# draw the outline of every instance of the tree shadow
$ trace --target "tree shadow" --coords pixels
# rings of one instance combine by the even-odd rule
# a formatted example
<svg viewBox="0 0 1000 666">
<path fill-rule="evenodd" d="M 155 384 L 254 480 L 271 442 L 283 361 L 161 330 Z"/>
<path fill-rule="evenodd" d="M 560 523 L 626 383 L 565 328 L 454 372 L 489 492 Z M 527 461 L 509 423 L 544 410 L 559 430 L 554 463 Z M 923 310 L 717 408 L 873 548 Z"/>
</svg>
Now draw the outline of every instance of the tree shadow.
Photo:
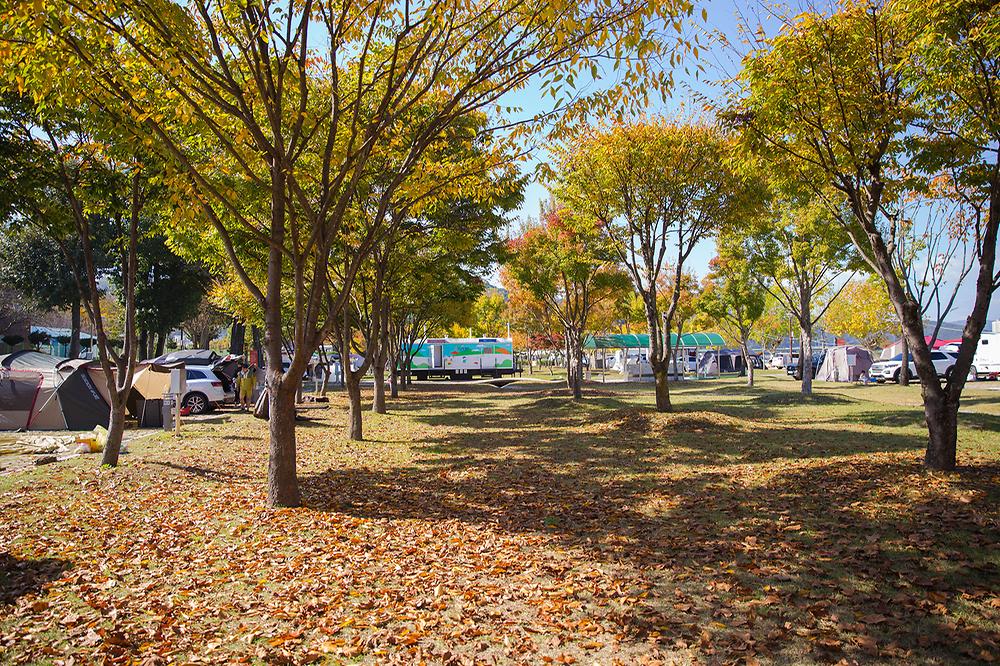
<svg viewBox="0 0 1000 666">
<path fill-rule="evenodd" d="M 39 592 L 45 584 L 59 578 L 71 565 L 70 561 L 56 558 L 28 559 L 21 559 L 6 553 L 0 553 L 0 606 L 14 604 L 20 597 Z"/>
<path fill-rule="evenodd" d="M 724 661 L 760 651 L 834 661 L 842 655 L 858 659 L 946 655 L 949 662 L 970 659 L 963 651 L 977 645 L 987 649 L 1000 639 L 987 622 L 955 622 L 954 615 L 986 603 L 1000 587 L 1000 571 L 991 552 L 1000 538 L 994 507 L 1000 495 L 991 480 L 1000 467 L 979 468 L 954 479 L 948 488 L 909 499 L 899 491 L 925 477 L 917 461 L 888 455 L 849 465 L 835 460 L 807 466 L 792 462 L 762 482 L 713 468 L 677 476 L 635 474 L 637 468 L 652 471 L 648 461 L 622 463 L 614 476 L 591 464 L 546 465 L 537 459 L 469 457 L 433 467 L 379 471 L 363 469 L 330 470 L 303 479 L 303 496 L 308 507 L 363 518 L 477 524 L 512 533 L 543 535 L 584 560 L 625 566 L 649 591 L 623 620 L 634 640 L 670 642 L 711 628 L 710 652 Z M 958 505 L 951 495 L 974 497 Z"/>
<path fill-rule="evenodd" d="M 244 481 L 248 482 L 256 480 L 257 477 L 244 473 L 237 473 L 229 470 L 215 469 L 190 465 L 182 465 L 167 461 L 161 461 L 151 460 L 148 464 L 164 467 L 187 474 L 193 475 L 201 479 L 217 483 L 229 483 L 235 481 Z"/>
</svg>

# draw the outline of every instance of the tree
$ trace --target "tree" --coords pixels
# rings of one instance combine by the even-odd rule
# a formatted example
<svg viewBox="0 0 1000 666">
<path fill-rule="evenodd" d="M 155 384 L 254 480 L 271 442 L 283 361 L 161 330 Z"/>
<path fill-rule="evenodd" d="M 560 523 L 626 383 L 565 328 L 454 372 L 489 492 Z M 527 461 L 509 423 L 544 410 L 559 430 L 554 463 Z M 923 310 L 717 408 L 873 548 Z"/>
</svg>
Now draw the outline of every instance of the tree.
<svg viewBox="0 0 1000 666">
<path fill-rule="evenodd" d="M 181 323 L 180 328 L 190 338 L 198 349 L 207 349 L 211 341 L 217 337 L 220 330 L 231 321 L 231 317 L 214 305 L 210 299 L 203 297 L 194 313 Z"/>
<path fill-rule="evenodd" d="M 989 3 L 902 0 L 884 3 L 847 2 L 831 15 L 801 14 L 778 35 L 765 41 L 745 64 L 733 118 L 743 126 L 747 147 L 770 160 L 778 171 L 823 198 L 871 271 L 881 278 L 904 331 L 920 379 L 929 439 L 924 463 L 929 469 L 950 470 L 956 466 L 958 404 L 993 294 L 1000 282 L 996 269 L 996 250 L 1000 217 L 1000 117 L 997 90 L 1000 68 L 997 52 L 1000 16 Z M 915 177 L 929 183 L 943 173 L 951 175 L 955 198 L 964 208 L 953 231 L 964 237 L 978 261 L 975 301 L 966 319 L 959 355 L 950 377 L 942 384 L 935 371 L 925 337 L 920 304 L 907 289 L 894 258 L 896 241 L 908 221 L 894 212 L 894 204 Z"/>
<path fill-rule="evenodd" d="M 314 350 L 343 322 L 354 282 L 399 187 L 451 165 L 425 161 L 427 149 L 460 120 L 539 80 L 561 107 L 564 101 L 583 112 L 602 104 L 642 104 L 651 92 L 668 87 L 672 78 L 649 64 L 672 52 L 677 40 L 661 41 L 662 28 L 682 31 L 680 17 L 692 11 L 686 2 L 559 3 L 529 8 L 517 0 L 504 0 L 484 6 L 452 1 L 417 6 L 307 0 L 279 10 L 268 3 L 212 3 L 200 0 L 181 6 L 165 0 L 115 2 L 46 0 L 39 5 L 19 5 L 5 16 L 10 68 L 17 85 L 44 91 L 53 72 L 68 71 L 96 104 L 130 118 L 137 137 L 170 161 L 169 183 L 176 199 L 192 203 L 196 217 L 211 222 L 210 234 L 264 314 L 270 421 L 269 503 L 295 507 L 300 501 L 296 472 L 294 403 L 305 367 Z M 384 185 L 371 200 L 377 222 L 349 253 L 341 253 L 354 230 L 351 210 L 367 174 L 384 175 Z M 622 83 L 633 87 L 640 77 L 650 79 L 640 95 L 629 96 L 614 83 L 592 95 L 576 94 L 574 78 L 610 61 L 624 65 Z M 295 314 L 289 368 L 283 369 L 282 291 L 291 297 Z M 331 274 L 331 256 L 351 256 L 336 280 Z M 398 144 L 396 137 L 405 133 L 413 140 Z M 182 235 L 195 225 L 176 225 Z M 394 152 L 391 164 L 378 158 Z"/>
<path fill-rule="evenodd" d="M 567 384 L 575 400 L 582 399 L 584 337 L 592 310 L 598 304 L 616 295 L 627 278 L 615 267 L 614 256 L 595 219 L 564 207 L 547 210 L 540 224 L 527 226 L 521 235 L 510 242 L 504 261 L 507 274 L 517 284 L 546 305 L 547 309 L 562 325 L 567 355 Z"/>
<path fill-rule="evenodd" d="M 545 301 L 537 297 L 513 277 L 505 267 L 501 267 L 500 278 L 508 293 L 505 311 L 505 320 L 510 322 L 512 340 L 515 349 L 523 349 L 528 361 L 529 372 L 533 372 L 534 353 L 538 339 L 549 338 L 558 328 Z"/>
<path fill-rule="evenodd" d="M 698 301 L 699 308 L 711 318 L 728 339 L 738 341 L 747 371 L 747 387 L 754 387 L 754 367 L 750 359 L 749 342 L 754 335 L 755 329 L 765 312 L 768 292 L 755 277 L 750 262 L 736 253 L 726 253 L 716 257 L 710 263 L 710 271 L 704 280 L 702 294 Z M 720 239 L 720 246 L 726 248 L 733 246 L 727 239 Z"/>
<path fill-rule="evenodd" d="M 687 324 L 696 319 L 700 312 L 698 304 L 702 291 L 696 276 L 692 273 L 686 271 L 682 273 L 679 280 L 673 279 L 669 270 L 661 278 L 658 287 L 659 310 L 666 313 L 675 300 L 674 295 L 675 290 L 679 291 L 672 321 L 672 327 L 675 331 L 677 343 L 671 348 L 667 345 L 667 352 L 673 360 L 674 370 L 674 375 L 679 377 L 685 372 L 686 364 L 679 358 L 682 339 Z"/>
<path fill-rule="evenodd" d="M 5 163 L 2 170 L 8 197 L 4 202 L 5 224 L 30 224 L 56 243 L 74 277 L 82 304 L 95 329 L 99 360 L 111 400 L 108 433 L 101 464 L 117 466 L 124 426 L 126 402 L 131 390 L 136 358 L 135 291 L 140 222 L 147 204 L 158 190 L 147 155 L 136 155 L 130 146 L 119 141 L 118 127 L 86 105 L 71 113 L 34 104 L 29 100 L 8 95 L 0 113 L 0 123 L 6 140 Z M 123 275 L 121 294 L 124 305 L 124 338 L 120 354 L 108 332 L 99 282 L 106 274 L 99 260 L 103 255 Z M 73 249 L 78 242 L 82 267 L 76 262 Z"/>
<path fill-rule="evenodd" d="M 23 341 L 23 336 L 12 332 L 21 329 L 26 326 L 35 312 L 33 307 L 20 292 L 5 286 L 0 286 L 0 337 L 4 342 L 12 346 Z M 10 343 L 7 339 L 15 341 Z"/>
<path fill-rule="evenodd" d="M 783 198 L 779 196 L 774 203 L 772 213 L 734 233 L 734 247 L 748 259 L 754 276 L 795 319 L 799 327 L 801 389 L 802 395 L 810 395 L 812 388 L 812 330 L 843 287 L 837 284 L 851 268 L 854 257 L 847 234 L 835 223 L 823 205 L 813 201 L 801 201 L 794 197 Z"/>
<path fill-rule="evenodd" d="M 181 258 L 169 248 L 164 237 L 155 230 L 146 230 L 139 242 L 135 290 L 136 310 L 136 322 L 139 329 L 139 353 L 149 358 L 162 354 L 167 336 L 171 331 L 196 314 L 210 286 L 212 276 L 202 263 Z M 112 281 L 121 293 L 121 271 L 112 271 Z"/>
<path fill-rule="evenodd" d="M 656 382 L 656 406 L 659 411 L 671 410 L 667 380 L 669 356 L 666 349 L 680 299 L 686 262 L 695 246 L 740 213 L 745 213 L 755 191 L 731 166 L 734 155 L 734 143 L 717 128 L 702 124 L 682 124 L 656 119 L 628 124 L 618 124 L 606 130 L 594 130 L 560 153 L 557 194 L 572 208 L 598 220 L 620 262 L 625 268 L 642 300 L 650 344 L 648 357 Z M 657 296 L 667 263 L 670 269 L 671 299 L 662 310 Z"/>
<path fill-rule="evenodd" d="M 506 302 L 503 295 L 495 291 L 482 293 L 476 300 L 472 309 L 472 328 L 474 336 L 487 337 L 503 337 L 506 333 L 508 321 L 506 317 Z"/>
<path fill-rule="evenodd" d="M 828 309 L 823 320 L 825 329 L 838 336 L 849 336 L 859 339 L 864 346 L 874 350 L 884 346 L 890 335 L 899 329 L 898 321 L 883 285 L 873 278 L 852 280 L 845 284 L 838 298 Z"/>
<path fill-rule="evenodd" d="M 6 225 L 11 229 L 0 238 L 0 257 L 4 258 L 0 266 L 0 282 L 16 289 L 22 296 L 43 310 L 69 310 L 71 322 L 69 358 L 76 358 L 80 355 L 81 299 L 73 271 L 82 272 L 83 268 L 80 244 L 71 242 L 67 245 L 76 269 L 64 258 L 57 243 L 32 226 L 18 227 L 16 220 Z"/>
</svg>

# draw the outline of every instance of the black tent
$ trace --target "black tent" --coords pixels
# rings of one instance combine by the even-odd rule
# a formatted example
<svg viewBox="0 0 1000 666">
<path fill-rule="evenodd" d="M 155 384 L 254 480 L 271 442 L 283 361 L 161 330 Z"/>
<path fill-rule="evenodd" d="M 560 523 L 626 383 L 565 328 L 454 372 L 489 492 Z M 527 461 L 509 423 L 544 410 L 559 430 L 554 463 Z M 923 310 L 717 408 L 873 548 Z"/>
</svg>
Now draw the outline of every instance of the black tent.
<svg viewBox="0 0 1000 666">
<path fill-rule="evenodd" d="M 90 373 L 87 364 L 66 363 L 55 357 L 31 351 L 13 353 L 0 360 L 0 429 L 59 430 L 90 430 L 99 425 L 107 425 L 111 408 Z"/>
</svg>

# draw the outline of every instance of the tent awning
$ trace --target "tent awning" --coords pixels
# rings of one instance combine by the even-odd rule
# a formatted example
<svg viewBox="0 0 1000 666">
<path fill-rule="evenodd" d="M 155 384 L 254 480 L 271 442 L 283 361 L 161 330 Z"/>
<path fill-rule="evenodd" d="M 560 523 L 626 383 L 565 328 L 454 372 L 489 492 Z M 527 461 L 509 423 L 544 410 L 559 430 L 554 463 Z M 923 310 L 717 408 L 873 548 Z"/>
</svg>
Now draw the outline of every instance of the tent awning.
<svg viewBox="0 0 1000 666">
<path fill-rule="evenodd" d="M 612 334 L 594 336 L 588 335 L 584 343 L 584 349 L 608 349 L 649 348 L 649 334 Z M 725 346 L 725 341 L 719 333 L 709 332 L 698 332 L 681 335 L 681 347 Z M 671 333 L 671 346 L 677 346 L 677 334 Z"/>
</svg>

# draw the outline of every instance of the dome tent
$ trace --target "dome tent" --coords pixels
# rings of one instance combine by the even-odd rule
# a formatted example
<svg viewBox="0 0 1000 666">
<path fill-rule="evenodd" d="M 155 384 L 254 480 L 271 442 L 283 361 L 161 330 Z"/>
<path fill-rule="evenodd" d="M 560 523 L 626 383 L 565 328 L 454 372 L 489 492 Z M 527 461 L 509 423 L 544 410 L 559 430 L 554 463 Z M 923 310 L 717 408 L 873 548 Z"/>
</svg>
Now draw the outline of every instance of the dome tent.
<svg viewBox="0 0 1000 666">
<path fill-rule="evenodd" d="M 839 346 L 827 350 L 822 364 L 818 370 L 815 379 L 821 381 L 846 382 L 858 381 L 869 370 L 873 363 L 872 356 L 868 350 L 858 346 Z"/>
<path fill-rule="evenodd" d="M 0 357 L 0 429 L 9 430 L 90 430 L 99 425 L 107 425 L 110 414 L 110 406 L 86 364 L 63 364 L 58 358 L 32 351 L 23 351 Z"/>
</svg>

